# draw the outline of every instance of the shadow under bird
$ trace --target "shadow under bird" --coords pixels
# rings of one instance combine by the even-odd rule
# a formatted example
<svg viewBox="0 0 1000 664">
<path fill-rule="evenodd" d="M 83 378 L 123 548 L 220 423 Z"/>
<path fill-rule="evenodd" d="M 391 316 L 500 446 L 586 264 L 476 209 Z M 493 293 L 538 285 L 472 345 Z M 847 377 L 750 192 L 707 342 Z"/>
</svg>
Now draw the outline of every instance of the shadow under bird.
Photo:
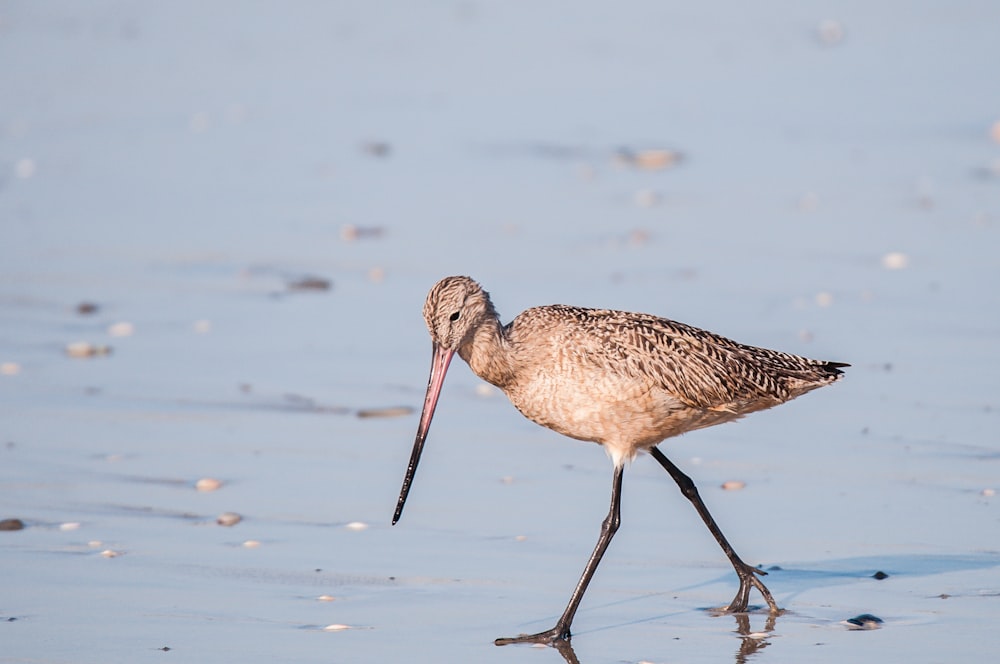
<svg viewBox="0 0 1000 664">
<path fill-rule="evenodd" d="M 552 629 L 536 634 L 497 639 L 495 644 L 528 643 L 564 644 L 570 640 L 572 621 L 599 563 L 619 526 L 623 466 L 640 452 L 648 452 L 673 478 L 685 497 L 689 499 L 731 562 L 739 579 L 739 590 L 725 611 L 746 612 L 751 588 L 759 590 L 773 615 L 781 611 L 760 577 L 766 573 L 743 562 L 728 542 L 701 499 L 694 483 L 658 449 L 657 444 L 672 436 L 737 419 L 749 413 L 769 408 L 840 379 L 845 363 L 815 360 L 739 343 L 704 330 L 651 315 L 559 305 L 536 307 L 525 311 L 503 326 L 486 290 L 468 276 L 442 278 L 430 291 L 422 311 L 434 345 L 432 366 L 416 437 L 392 523 L 399 521 L 413 479 L 450 361 L 457 352 L 478 376 L 501 389 L 520 412 L 530 420 L 572 438 L 602 444 L 614 465 L 610 508 L 594 550 L 564 611 Z"/>
</svg>

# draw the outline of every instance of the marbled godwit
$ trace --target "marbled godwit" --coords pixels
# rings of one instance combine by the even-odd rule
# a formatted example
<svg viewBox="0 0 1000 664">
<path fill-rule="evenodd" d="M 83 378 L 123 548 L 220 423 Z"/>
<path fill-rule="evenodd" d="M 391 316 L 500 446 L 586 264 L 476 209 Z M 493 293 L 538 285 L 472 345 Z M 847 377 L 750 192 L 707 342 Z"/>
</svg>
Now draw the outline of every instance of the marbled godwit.
<svg viewBox="0 0 1000 664">
<path fill-rule="evenodd" d="M 599 563 L 620 524 L 620 501 L 624 463 L 646 450 L 667 471 L 690 500 L 732 564 L 741 586 L 726 611 L 746 612 L 751 586 L 760 592 L 774 615 L 780 611 L 772 596 L 758 576 L 766 573 L 745 563 L 733 550 L 701 499 L 694 483 L 655 446 L 665 439 L 696 429 L 731 421 L 751 412 L 766 409 L 838 380 L 847 364 L 809 359 L 785 353 L 744 345 L 700 329 L 651 315 L 557 305 L 529 308 L 504 327 L 487 293 L 472 278 L 459 276 L 442 279 L 430 291 L 422 311 L 434 345 L 432 367 L 415 441 L 392 523 L 398 522 L 413 479 L 449 363 L 456 351 L 478 376 L 503 390 L 515 407 L 530 420 L 575 439 L 600 443 L 614 464 L 611 504 L 596 546 L 562 616 L 552 629 L 536 634 L 495 640 L 497 645 L 521 642 L 558 644 L 569 640 L 571 623 Z"/>
</svg>

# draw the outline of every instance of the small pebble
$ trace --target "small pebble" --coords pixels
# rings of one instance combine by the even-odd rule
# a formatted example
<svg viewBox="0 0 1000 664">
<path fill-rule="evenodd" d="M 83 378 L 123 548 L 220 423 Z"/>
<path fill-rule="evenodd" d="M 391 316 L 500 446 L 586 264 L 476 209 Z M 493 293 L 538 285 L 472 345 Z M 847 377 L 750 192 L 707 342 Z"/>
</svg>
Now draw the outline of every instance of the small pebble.
<svg viewBox="0 0 1000 664">
<path fill-rule="evenodd" d="M 882 265 L 885 269 L 896 270 L 903 269 L 907 267 L 909 263 L 909 259 L 906 254 L 899 252 L 891 252 L 884 255 L 881 260 Z"/>
<path fill-rule="evenodd" d="M 134 332 L 134 324 L 123 321 L 112 324 L 108 327 L 107 331 L 110 336 L 117 337 L 124 337 L 131 336 Z"/>
<path fill-rule="evenodd" d="M 318 601 L 327 602 L 335 601 L 335 597 L 330 595 L 324 594 L 325 595 L 321 595 L 316 598 Z"/>
<path fill-rule="evenodd" d="M 408 415 L 413 412 L 413 408 L 406 406 L 396 407 L 372 408 L 357 410 L 356 415 L 360 418 L 383 418 L 396 417 Z"/>
<path fill-rule="evenodd" d="M 242 543 L 243 548 L 258 548 L 261 546 L 261 542 L 257 540 L 247 540 Z"/>
<path fill-rule="evenodd" d="M 101 557 L 110 558 L 118 557 L 124 554 L 123 552 L 110 549 L 106 549 L 100 552 Z"/>
<path fill-rule="evenodd" d="M 76 358 L 84 358 L 108 355 L 111 353 L 111 347 L 104 345 L 97 345 L 84 341 L 77 341 L 68 344 L 65 348 L 66 355 Z"/>
<path fill-rule="evenodd" d="M 362 227 L 352 224 L 345 224 L 341 227 L 340 236 L 343 241 L 350 242 L 365 238 L 377 238 L 383 235 L 384 230 L 380 227 Z"/>
<path fill-rule="evenodd" d="M 80 528 L 81 524 L 78 522 L 67 522 L 60 524 L 59 529 L 62 531 L 74 531 Z"/>
<path fill-rule="evenodd" d="M 681 159 L 680 153 L 667 149 L 646 149 L 633 152 L 624 149 L 616 155 L 616 160 L 642 170 L 664 170 L 675 166 Z"/>
<path fill-rule="evenodd" d="M 86 544 L 91 548 L 98 548 L 102 546 L 103 546 L 103 542 L 99 540 L 91 540 Z"/>
<path fill-rule="evenodd" d="M 366 523 L 358 521 L 347 523 L 344 527 L 350 530 L 357 531 L 361 531 L 366 529 L 369 527 Z"/>
<path fill-rule="evenodd" d="M 998 120 L 990 127 L 990 136 L 995 142 L 1000 143 L 1000 120 Z"/>
<path fill-rule="evenodd" d="M 210 320 L 204 319 L 200 319 L 202 320 L 195 321 L 192 326 L 195 332 L 199 334 L 206 334 L 210 332 L 212 324 Z"/>
<path fill-rule="evenodd" d="M 375 157 L 384 158 L 389 156 L 391 152 L 391 147 L 389 143 L 382 141 L 368 141 L 363 144 L 362 147 L 363 152 Z"/>
<path fill-rule="evenodd" d="M 340 232 L 340 236 L 343 241 L 354 241 L 358 239 L 359 235 L 358 228 L 352 224 L 345 224 L 341 226 Z"/>
<path fill-rule="evenodd" d="M 493 386 L 489 384 L 485 383 L 481 383 L 476 386 L 475 391 L 476 395 L 480 397 L 494 397 L 497 393 L 497 389 Z"/>
<path fill-rule="evenodd" d="M 224 512 L 217 517 L 216 522 L 219 525 L 229 527 L 233 526 L 241 522 L 242 518 L 240 514 L 233 512 Z"/>
<path fill-rule="evenodd" d="M 890 576 L 886 573 L 882 571 L 876 571 L 871 577 L 877 580 L 883 580 L 889 577 Z"/>
<path fill-rule="evenodd" d="M 991 497 L 995 495 L 996 493 L 995 489 L 991 488 L 984 488 L 980 493 L 981 496 L 986 497 Z"/>
<path fill-rule="evenodd" d="M 527 540 L 527 536 L 523 535 L 519 535 L 514 537 L 515 541 L 519 542 L 523 542 Z"/>
<path fill-rule="evenodd" d="M 828 307 L 832 305 L 834 299 L 832 294 L 824 291 L 816 294 L 815 299 L 816 304 L 821 307 Z"/>
<path fill-rule="evenodd" d="M 223 481 L 213 478 L 206 477 L 198 480 L 195 484 L 196 490 L 203 492 L 209 492 L 217 490 L 223 485 Z"/>
<path fill-rule="evenodd" d="M 384 280 L 385 276 L 385 270 L 380 267 L 374 267 L 369 269 L 367 275 L 369 280 L 374 283 L 380 283 Z"/>
<path fill-rule="evenodd" d="M 16 531 L 24 529 L 25 525 L 21 519 L 15 518 L 9 518 L 0 520 L 0 531 Z"/>
<path fill-rule="evenodd" d="M 288 282 L 287 286 L 289 290 L 296 291 L 327 291 L 331 289 L 332 283 L 329 279 L 313 276 L 306 276 Z"/>
<path fill-rule="evenodd" d="M 832 19 L 826 19 L 821 21 L 817 28 L 818 37 L 821 43 L 827 46 L 833 46 L 841 43 L 845 36 L 845 30 L 843 25 L 839 21 Z"/>
<path fill-rule="evenodd" d="M 322 631 L 340 631 L 352 629 L 351 626 L 346 625 L 342 624 L 331 624 L 324 627 Z"/>
<path fill-rule="evenodd" d="M 85 301 L 78 304 L 76 308 L 77 313 L 81 315 L 90 315 L 95 313 L 100 309 L 98 304 L 91 302 Z"/>
<path fill-rule="evenodd" d="M 628 243 L 634 246 L 641 246 L 647 244 L 650 240 L 650 233 L 643 229 L 634 229 L 628 233 Z"/>
<path fill-rule="evenodd" d="M 6 362 L 1 364 L 0 365 L 0 375 L 6 375 L 11 376 L 19 374 L 21 370 L 20 364 L 13 362 Z"/>
<path fill-rule="evenodd" d="M 515 480 L 513 476 L 505 476 L 499 479 L 502 484 L 508 485 L 513 484 Z"/>
<path fill-rule="evenodd" d="M 724 482 L 721 486 L 721 488 L 728 491 L 734 491 L 743 489 L 746 485 L 746 483 L 742 481 L 734 480 Z"/>
<path fill-rule="evenodd" d="M 878 629 L 881 624 L 883 624 L 883 620 L 871 614 L 862 614 L 845 621 L 850 629 L 859 630 L 865 630 Z"/>
</svg>

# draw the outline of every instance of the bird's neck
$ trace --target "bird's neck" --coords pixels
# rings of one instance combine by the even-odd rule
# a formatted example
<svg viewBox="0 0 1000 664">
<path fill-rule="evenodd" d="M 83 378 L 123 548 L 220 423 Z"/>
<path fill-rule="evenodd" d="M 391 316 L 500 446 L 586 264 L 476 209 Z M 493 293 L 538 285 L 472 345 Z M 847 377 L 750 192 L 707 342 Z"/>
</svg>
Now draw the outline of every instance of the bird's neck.
<svg viewBox="0 0 1000 664">
<path fill-rule="evenodd" d="M 474 373 L 488 382 L 502 389 L 513 381 L 514 372 L 511 366 L 510 347 L 498 318 L 490 316 L 476 328 L 471 340 L 458 349 L 458 354 L 467 362 Z"/>
</svg>

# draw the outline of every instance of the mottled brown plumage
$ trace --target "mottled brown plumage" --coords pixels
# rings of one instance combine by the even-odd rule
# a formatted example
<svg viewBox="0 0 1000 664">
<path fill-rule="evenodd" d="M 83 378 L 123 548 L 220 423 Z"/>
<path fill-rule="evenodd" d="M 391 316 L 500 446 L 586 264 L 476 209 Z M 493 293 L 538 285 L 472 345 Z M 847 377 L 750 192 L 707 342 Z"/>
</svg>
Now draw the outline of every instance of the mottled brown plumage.
<svg viewBox="0 0 1000 664">
<path fill-rule="evenodd" d="M 504 327 L 487 293 L 470 277 L 445 277 L 428 293 L 423 312 L 434 346 L 434 360 L 414 448 L 393 521 L 401 515 L 450 359 L 457 352 L 478 376 L 502 389 L 516 408 L 530 420 L 567 436 L 604 445 L 615 466 L 611 507 L 597 546 L 563 615 L 553 630 L 496 642 L 500 644 L 522 641 L 554 643 L 569 640 L 572 618 L 600 560 L 619 524 L 622 465 L 641 451 L 648 451 L 673 477 L 717 539 L 740 577 L 740 589 L 727 611 L 746 611 L 751 586 L 760 590 L 773 613 L 780 610 L 758 576 L 764 573 L 744 563 L 734 552 L 702 502 L 692 481 L 655 447 L 660 441 L 692 430 L 730 421 L 752 412 L 769 408 L 839 379 L 846 364 L 816 360 L 739 343 L 704 330 L 651 315 L 559 305 L 537 307 L 526 310 Z"/>
<path fill-rule="evenodd" d="M 503 327 L 487 293 L 469 277 L 447 277 L 429 292 L 423 312 L 434 343 L 456 350 L 478 376 L 502 389 L 521 413 L 533 421 L 568 436 L 604 445 L 617 465 L 664 439 L 698 428 L 733 420 L 746 414 L 771 407 L 839 379 L 842 364 L 813 360 L 785 353 L 744 345 L 707 331 L 651 315 L 559 305 L 537 307 L 526 310 Z"/>
</svg>

